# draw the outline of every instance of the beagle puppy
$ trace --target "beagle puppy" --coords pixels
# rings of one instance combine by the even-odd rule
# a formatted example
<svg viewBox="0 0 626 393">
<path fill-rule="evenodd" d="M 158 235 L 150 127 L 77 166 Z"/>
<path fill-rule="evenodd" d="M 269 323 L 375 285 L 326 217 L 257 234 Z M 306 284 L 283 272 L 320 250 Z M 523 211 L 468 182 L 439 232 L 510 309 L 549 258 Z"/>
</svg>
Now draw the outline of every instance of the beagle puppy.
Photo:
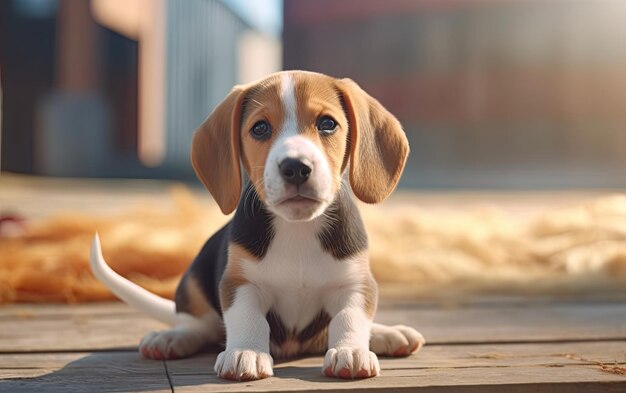
<svg viewBox="0 0 626 393">
<path fill-rule="evenodd" d="M 169 330 L 148 333 L 138 347 L 145 358 L 172 359 L 190 356 L 209 344 L 226 340 L 225 350 L 218 355 L 215 365 L 217 376 L 233 380 L 254 380 L 273 376 L 273 356 L 283 358 L 309 354 L 325 354 L 322 372 L 327 376 L 350 379 L 372 377 L 381 373 L 377 356 L 407 356 L 425 344 L 422 335 L 412 328 L 400 325 L 386 326 L 373 322 L 377 306 L 377 285 L 369 268 L 367 235 L 352 195 L 367 203 L 381 202 L 395 189 L 410 150 L 399 121 L 350 79 L 338 79 L 312 72 L 286 71 L 273 74 L 258 82 L 235 87 L 202 124 L 193 137 L 191 159 L 196 174 L 212 195 L 225 215 L 237 210 L 232 219 L 206 242 L 179 284 L 174 302 L 156 296 L 114 273 L 102 258 L 98 236 L 94 238 L 91 254 L 92 272 L 119 297 L 131 305 L 172 326 Z M 250 181 L 242 183 L 242 165 Z"/>
</svg>

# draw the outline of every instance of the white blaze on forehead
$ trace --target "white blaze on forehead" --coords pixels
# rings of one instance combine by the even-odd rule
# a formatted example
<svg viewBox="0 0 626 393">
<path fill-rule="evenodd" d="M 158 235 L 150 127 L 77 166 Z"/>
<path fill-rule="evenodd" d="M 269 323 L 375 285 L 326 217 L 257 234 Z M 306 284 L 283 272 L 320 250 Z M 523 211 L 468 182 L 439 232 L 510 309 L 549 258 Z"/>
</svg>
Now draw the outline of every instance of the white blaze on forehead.
<svg viewBox="0 0 626 393">
<path fill-rule="evenodd" d="M 333 186 L 333 177 L 328 163 L 324 154 L 309 137 L 298 133 L 297 105 L 302 103 L 297 102 L 295 91 L 295 80 L 293 75 L 289 73 L 283 73 L 280 77 L 280 98 L 282 102 L 284 116 L 281 129 L 277 131 L 277 136 L 270 149 L 264 169 L 264 186 L 267 202 L 273 212 L 289 220 L 307 220 L 318 216 L 332 200 Z M 301 160 L 310 166 L 312 170 L 306 184 L 301 187 L 312 197 L 324 202 L 314 207 L 312 211 L 301 212 L 289 206 L 279 205 L 285 198 L 292 197 L 295 190 L 294 185 L 284 180 L 280 172 L 280 163 L 287 158 L 291 158 Z"/>
<path fill-rule="evenodd" d="M 297 131 L 296 108 L 295 87 L 292 75 L 286 73 L 281 76 L 281 98 L 283 105 L 285 116 L 281 132 L 282 136 L 296 135 Z"/>
</svg>

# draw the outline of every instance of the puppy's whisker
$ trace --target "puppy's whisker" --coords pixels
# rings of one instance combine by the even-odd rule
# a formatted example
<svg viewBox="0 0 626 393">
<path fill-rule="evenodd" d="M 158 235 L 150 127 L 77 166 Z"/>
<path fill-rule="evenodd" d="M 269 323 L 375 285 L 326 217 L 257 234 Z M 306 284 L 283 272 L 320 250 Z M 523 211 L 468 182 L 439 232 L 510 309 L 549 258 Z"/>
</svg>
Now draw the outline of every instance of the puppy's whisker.
<svg viewBox="0 0 626 393">
<path fill-rule="evenodd" d="M 249 98 L 250 102 L 251 100 L 252 102 L 260 107 L 261 107 L 265 106 L 260 102 L 257 100 L 253 98 Z"/>
<path fill-rule="evenodd" d="M 255 212 L 255 202 L 262 203 L 259 194 L 256 189 L 254 184 L 250 183 L 248 188 L 245 191 L 243 197 L 243 212 L 245 218 L 250 218 Z M 258 187 L 264 187 L 264 181 L 261 177 L 258 182 Z"/>
<path fill-rule="evenodd" d="M 243 207 L 244 212 L 244 216 L 245 218 L 249 218 L 248 213 L 248 200 L 251 194 L 253 194 L 253 187 L 251 184 L 246 190 L 244 194 Z"/>
</svg>

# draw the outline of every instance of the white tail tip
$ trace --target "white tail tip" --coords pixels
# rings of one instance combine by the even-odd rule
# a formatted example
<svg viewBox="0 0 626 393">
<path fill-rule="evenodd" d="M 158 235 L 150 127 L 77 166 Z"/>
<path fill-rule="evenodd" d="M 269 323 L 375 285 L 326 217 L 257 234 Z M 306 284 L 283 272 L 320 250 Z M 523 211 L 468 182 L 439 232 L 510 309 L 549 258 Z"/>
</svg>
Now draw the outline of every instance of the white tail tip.
<svg viewBox="0 0 626 393">
<path fill-rule="evenodd" d="M 175 302 L 158 296 L 150 292 L 118 274 L 110 268 L 102 256 L 100 239 L 98 233 L 96 232 L 92 242 L 90 254 L 90 265 L 92 272 L 96 278 L 104 284 L 119 298 L 131 306 L 162 322 L 171 325 L 176 324 L 176 319 Z"/>
</svg>

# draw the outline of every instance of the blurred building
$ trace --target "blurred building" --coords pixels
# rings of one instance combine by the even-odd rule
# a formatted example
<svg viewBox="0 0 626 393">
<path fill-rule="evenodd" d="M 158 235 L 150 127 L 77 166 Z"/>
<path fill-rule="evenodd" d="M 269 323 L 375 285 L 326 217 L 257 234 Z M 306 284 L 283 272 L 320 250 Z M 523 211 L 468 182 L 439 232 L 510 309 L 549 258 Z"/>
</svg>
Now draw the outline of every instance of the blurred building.
<svg viewBox="0 0 626 393">
<path fill-rule="evenodd" d="M 2 149 L 0 169 L 7 171 L 58 176 L 164 177 L 183 179 L 194 177 L 189 161 L 189 149 L 192 133 L 235 84 L 251 80 L 279 69 L 281 50 L 279 40 L 249 25 L 230 4 L 234 1 L 201 0 L 6 0 L 0 3 L 0 72 L 3 93 L 2 110 Z"/>
<path fill-rule="evenodd" d="M 289 69 L 307 69 L 354 79 L 400 118 L 408 134 L 412 150 L 408 167 L 401 184 L 408 186 L 437 187 L 601 187 L 626 186 L 626 109 L 626 2 L 622 0 L 577 1 L 573 0 L 525 0 L 507 1 L 485 0 L 317 0 L 287 0 L 284 5 L 284 68 Z"/>
<path fill-rule="evenodd" d="M 90 176 L 194 178 L 187 153 L 193 131 L 234 84 L 249 81 L 281 68 L 290 69 L 304 69 L 353 78 L 402 120 L 413 150 L 401 186 L 417 187 L 624 187 L 626 180 L 622 174 L 626 159 L 626 46 L 626 0 L 340 0 L 287 0 L 284 4 L 283 48 L 276 32 L 269 33 L 253 21 L 269 20 L 267 12 L 281 0 L 0 0 L 0 79 L 2 90 L 1 170 L 59 176 Z"/>
</svg>

